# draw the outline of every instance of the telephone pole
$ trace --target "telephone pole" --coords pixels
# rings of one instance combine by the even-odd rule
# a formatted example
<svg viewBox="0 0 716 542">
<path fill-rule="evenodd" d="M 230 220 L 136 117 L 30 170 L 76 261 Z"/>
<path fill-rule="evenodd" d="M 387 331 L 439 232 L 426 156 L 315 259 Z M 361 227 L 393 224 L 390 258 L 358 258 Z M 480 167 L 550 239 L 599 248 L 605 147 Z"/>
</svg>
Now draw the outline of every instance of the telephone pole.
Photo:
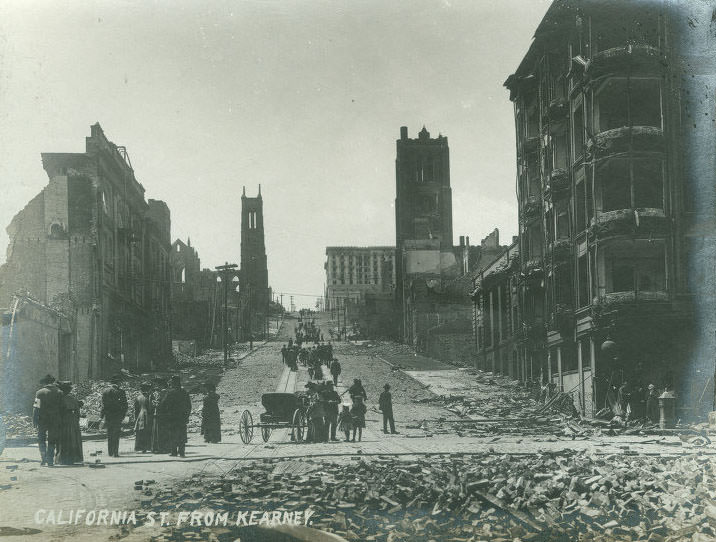
<svg viewBox="0 0 716 542">
<path fill-rule="evenodd" d="M 214 267 L 218 273 L 217 282 L 222 282 L 224 287 L 224 315 L 222 320 L 223 334 L 224 365 L 228 364 L 228 343 L 227 339 L 228 323 L 228 293 L 229 283 L 235 284 L 237 288 L 239 280 L 236 272 L 237 264 L 230 264 L 227 262 L 223 265 Z"/>
</svg>

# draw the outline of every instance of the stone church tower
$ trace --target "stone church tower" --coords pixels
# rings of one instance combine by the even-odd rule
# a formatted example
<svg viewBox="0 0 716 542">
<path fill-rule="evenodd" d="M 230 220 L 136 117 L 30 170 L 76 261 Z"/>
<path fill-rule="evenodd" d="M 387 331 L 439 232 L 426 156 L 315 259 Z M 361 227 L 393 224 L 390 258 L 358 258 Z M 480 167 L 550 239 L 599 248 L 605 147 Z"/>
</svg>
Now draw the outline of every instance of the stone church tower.
<svg viewBox="0 0 716 542">
<path fill-rule="evenodd" d="M 264 230 L 263 203 L 260 184 L 257 197 L 247 197 L 244 186 L 242 197 L 241 230 L 240 284 L 242 311 L 242 326 L 245 333 L 254 332 L 259 332 L 264 329 L 265 321 L 268 311 L 270 295 L 268 284 L 267 260 L 265 248 Z"/>
</svg>

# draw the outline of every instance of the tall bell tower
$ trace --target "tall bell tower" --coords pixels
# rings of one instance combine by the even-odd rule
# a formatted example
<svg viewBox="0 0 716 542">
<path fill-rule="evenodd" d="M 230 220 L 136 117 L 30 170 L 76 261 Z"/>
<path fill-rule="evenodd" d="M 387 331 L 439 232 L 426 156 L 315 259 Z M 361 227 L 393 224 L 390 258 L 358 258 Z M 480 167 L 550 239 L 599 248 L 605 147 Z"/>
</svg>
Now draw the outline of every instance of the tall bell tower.
<svg viewBox="0 0 716 542">
<path fill-rule="evenodd" d="M 265 250 L 264 229 L 263 204 L 260 184 L 257 197 L 247 197 L 245 186 L 242 194 L 241 227 L 240 291 L 242 302 L 242 327 L 245 333 L 252 333 L 264 329 L 265 319 L 268 313 L 269 301 L 270 296 L 268 283 L 267 259 Z"/>
</svg>

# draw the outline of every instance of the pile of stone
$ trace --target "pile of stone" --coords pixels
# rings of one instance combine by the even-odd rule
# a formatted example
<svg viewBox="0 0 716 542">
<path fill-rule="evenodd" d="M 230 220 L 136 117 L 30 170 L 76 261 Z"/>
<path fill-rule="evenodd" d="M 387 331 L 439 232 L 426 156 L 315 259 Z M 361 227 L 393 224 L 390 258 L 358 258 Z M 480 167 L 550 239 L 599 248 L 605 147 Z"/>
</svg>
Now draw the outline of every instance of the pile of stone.
<svg viewBox="0 0 716 542">
<path fill-rule="evenodd" d="M 436 456 L 407 461 L 384 457 L 369 462 L 357 457 L 347 465 L 314 461 L 283 461 L 270 459 L 242 465 L 222 477 L 195 476 L 169 488 L 157 490 L 143 485 L 140 500 L 144 513 L 177 509 L 227 511 L 235 524 L 237 510 L 313 510 L 313 527 L 332 532 L 350 540 L 395 542 L 441 540 L 464 542 L 472 540 L 514 541 L 591 540 L 706 541 L 716 536 L 716 470 L 713 458 L 696 455 L 677 457 L 639 457 L 626 454 L 601 456 L 584 453 L 568 452 L 530 455 Z M 201 533 L 198 527 L 167 528 L 154 540 L 186 540 L 201 535 L 202 539 L 232 540 L 241 535 L 230 519 L 229 527 Z"/>
<path fill-rule="evenodd" d="M 11 439 L 22 439 L 37 437 L 37 432 L 34 428 L 31 416 L 7 412 L 0 415 L 5 426 L 6 438 Z"/>
</svg>

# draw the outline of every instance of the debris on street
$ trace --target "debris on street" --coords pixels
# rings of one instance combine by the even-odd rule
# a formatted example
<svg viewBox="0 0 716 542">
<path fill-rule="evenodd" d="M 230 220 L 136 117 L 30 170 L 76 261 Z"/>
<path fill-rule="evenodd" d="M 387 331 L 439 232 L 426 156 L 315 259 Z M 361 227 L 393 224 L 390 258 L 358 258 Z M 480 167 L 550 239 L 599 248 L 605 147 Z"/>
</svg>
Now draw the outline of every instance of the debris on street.
<svg viewBox="0 0 716 542">
<path fill-rule="evenodd" d="M 626 455 L 600 455 L 568 452 L 525 455 L 435 456 L 405 461 L 383 456 L 371 461 L 357 458 L 347 465 L 309 460 L 299 462 L 268 459 L 239 466 L 222 477 L 196 475 L 168 489 L 143 486 L 140 501 L 144 513 L 189 507 L 234 513 L 238 510 L 292 510 L 309 508 L 315 512 L 313 527 L 338 534 L 348 540 L 384 541 L 475 540 L 569 541 L 574 540 L 647 540 L 656 541 L 707 540 L 716 535 L 716 470 L 713 458 L 694 455 L 675 457 L 634 457 Z M 190 532 L 210 536 L 200 528 L 188 526 L 167 528 L 152 540 L 173 541 L 197 537 Z M 238 533 L 236 527 L 213 532 L 212 539 L 234 540 Z"/>
</svg>

